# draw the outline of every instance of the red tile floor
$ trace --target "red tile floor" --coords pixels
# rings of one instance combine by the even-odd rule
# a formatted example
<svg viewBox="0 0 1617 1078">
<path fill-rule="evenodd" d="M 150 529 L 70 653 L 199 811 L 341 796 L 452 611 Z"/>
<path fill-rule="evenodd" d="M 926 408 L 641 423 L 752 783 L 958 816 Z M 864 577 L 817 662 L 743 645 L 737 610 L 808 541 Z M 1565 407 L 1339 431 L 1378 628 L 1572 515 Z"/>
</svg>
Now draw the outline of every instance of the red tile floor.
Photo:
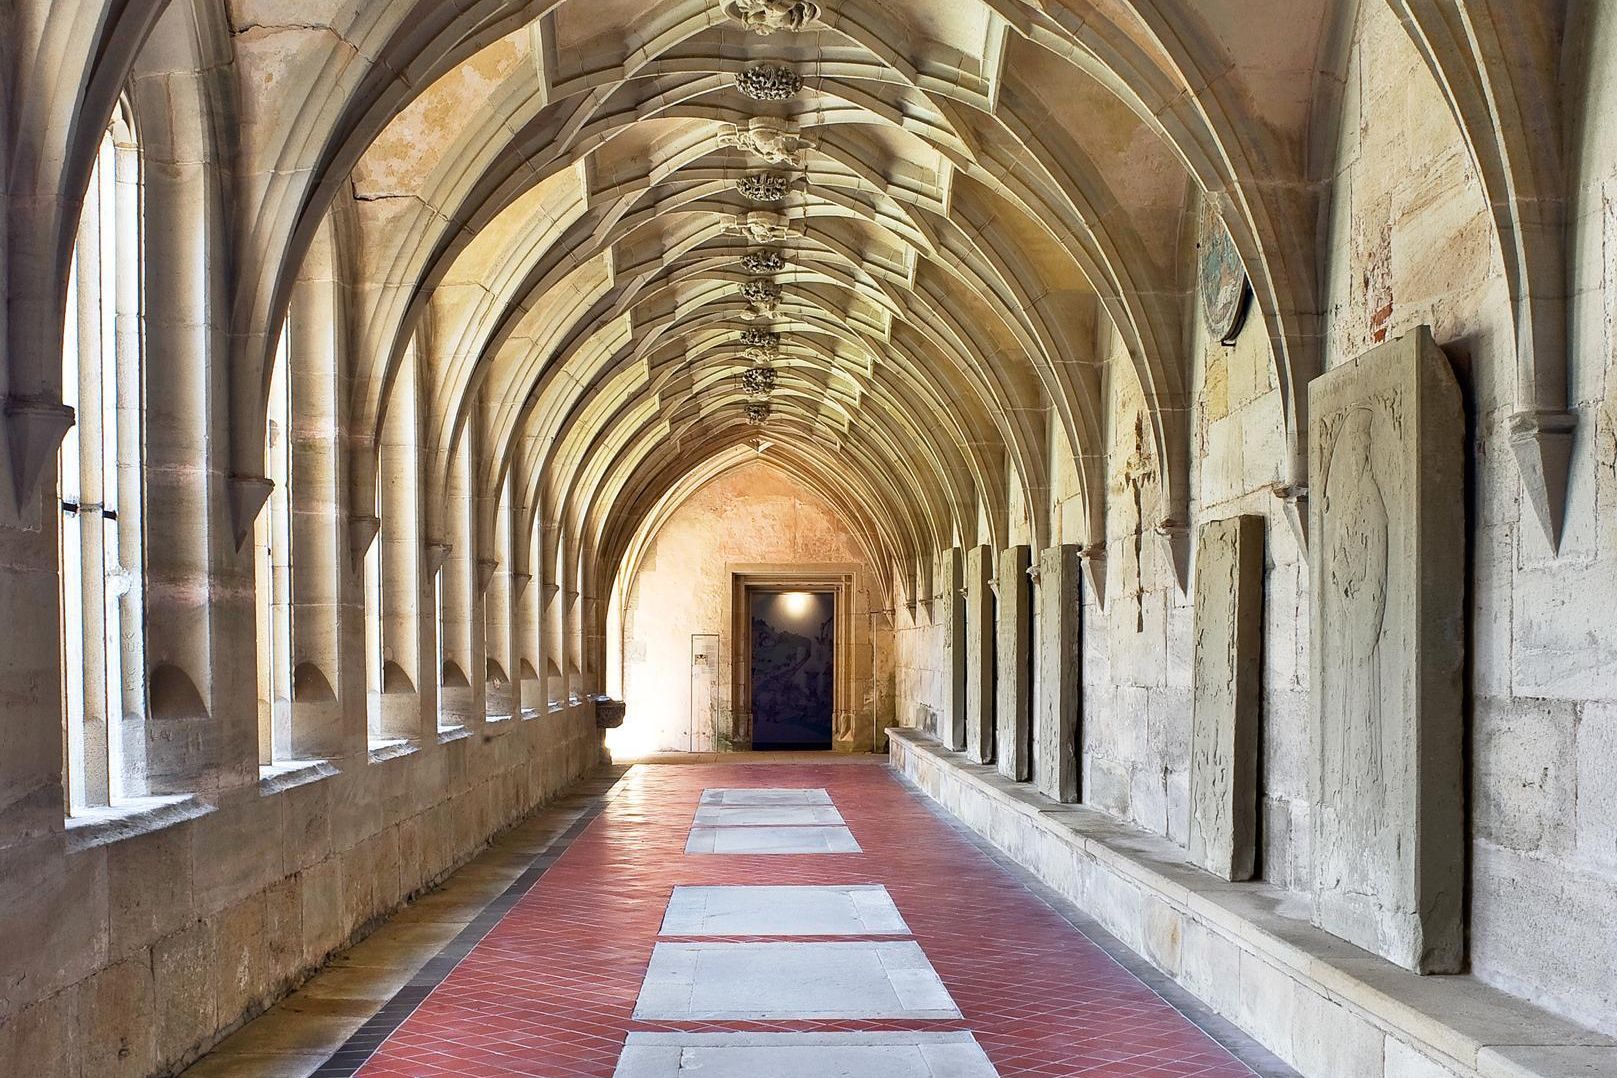
<svg viewBox="0 0 1617 1078">
<path fill-rule="evenodd" d="M 388 1039 L 358 1073 L 364 1078 L 435 1078 L 439 1076 L 611 1076 L 628 1031 L 971 1030 L 1003 1078 L 1075 1076 L 1251 1076 L 1253 1072 L 1066 921 L 973 843 L 933 814 L 918 795 L 882 766 L 703 764 L 635 767 L 624 776 L 605 808 L 528 892 Z M 853 884 L 883 884 L 956 1001 L 964 1020 L 683 1023 L 633 1021 L 632 1013 L 670 894 L 677 884 Z M 704 787 L 824 787 L 865 852 L 829 855 L 685 855 L 683 846 Z"/>
</svg>

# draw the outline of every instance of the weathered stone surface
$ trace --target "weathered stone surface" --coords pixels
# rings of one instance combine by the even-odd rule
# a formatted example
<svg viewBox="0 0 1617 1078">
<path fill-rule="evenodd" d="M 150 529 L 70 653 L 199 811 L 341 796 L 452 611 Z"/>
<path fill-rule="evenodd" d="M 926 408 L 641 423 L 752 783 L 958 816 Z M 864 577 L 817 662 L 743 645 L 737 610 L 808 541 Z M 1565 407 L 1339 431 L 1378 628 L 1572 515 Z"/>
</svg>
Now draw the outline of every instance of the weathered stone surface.
<svg viewBox="0 0 1617 1078">
<path fill-rule="evenodd" d="M 156 1007 L 156 1033 L 159 1059 L 168 1060 L 179 1058 L 212 1035 L 218 1025 L 214 994 L 207 974 L 213 942 L 210 925 L 196 920 L 181 930 L 158 941 L 152 948 L 152 966 Z"/>
<path fill-rule="evenodd" d="M 106 967 L 80 985 L 78 1012 L 84 1055 L 84 1073 L 111 1078 L 144 1078 L 153 1070 L 155 1062 L 154 1011 L 152 971 L 145 960 L 126 960 Z"/>
<path fill-rule="evenodd" d="M 967 683 L 968 673 L 966 600 L 962 593 L 964 581 L 963 552 L 959 546 L 943 551 L 939 564 L 940 622 L 943 627 L 946 657 L 944 706 L 939 717 L 938 738 L 952 751 L 963 751 L 967 746 Z"/>
<path fill-rule="evenodd" d="M 994 690 L 995 600 L 991 585 L 994 570 L 992 550 L 987 546 L 975 546 L 966 551 L 965 574 L 966 616 L 966 752 L 974 762 L 987 764 L 994 759 L 994 725 L 995 707 Z"/>
<path fill-rule="evenodd" d="M 1472 977 L 1421 978 L 1389 967 L 1307 922 L 1307 903 L 1264 882 L 1234 886 L 1179 865 L 1179 852 L 1163 838 L 1105 818 L 1087 806 L 1044 812 L 999 776 L 983 774 L 907 731 L 893 737 L 893 766 L 939 804 L 1099 922 L 1111 935 L 1155 962 L 1219 1014 L 1233 1021 L 1307 1078 L 1378 1078 L 1385 1049 L 1386 1076 L 1434 1078 L 1456 1059 L 1484 1063 L 1467 1078 L 1553 1078 L 1607 1074 L 1617 1048 L 1589 1048 L 1610 1040 L 1540 1009 L 1551 1000 L 1522 1001 Z M 1575 944 L 1588 956 L 1580 963 L 1593 974 L 1609 967 L 1609 939 L 1590 945 L 1614 915 L 1577 908 L 1564 918 L 1580 926 Z M 1554 928 L 1517 931 L 1524 941 L 1554 936 Z M 1533 897 L 1522 904 L 1553 911 L 1558 902 Z M 1172 918 L 1179 920 L 1178 962 L 1173 965 Z M 1500 866 L 1477 864 L 1476 872 L 1497 875 Z M 1498 1065 L 1520 1056 L 1522 1070 Z M 1488 1044 L 1535 1047 L 1495 1049 Z"/>
<path fill-rule="evenodd" d="M 1408 968 L 1422 972 L 1456 972 L 1463 962 L 1464 844 L 1461 779 L 1464 548 L 1463 414 L 1458 387 L 1445 357 L 1423 328 L 1326 373 L 1310 384 L 1310 536 L 1314 721 L 1312 802 L 1315 920 L 1321 927 Z"/>
<path fill-rule="evenodd" d="M 0 1023 L 0 1061 L 28 1060 L 30 1078 L 79 1078 L 82 1048 L 77 1017 L 77 1009 L 80 992 L 75 988 L 56 993 L 31 1006 L 13 1014 Z"/>
<path fill-rule="evenodd" d="M 1077 545 L 1064 544 L 1041 551 L 1037 597 L 1039 608 L 1039 632 L 1037 712 L 1034 723 L 1034 781 L 1040 792 L 1057 801 L 1073 802 L 1078 799 L 1078 739 L 1080 704 L 1079 670 L 1080 572 Z"/>
<path fill-rule="evenodd" d="M 1189 857 L 1197 865 L 1230 881 L 1250 879 L 1255 869 L 1262 658 L 1263 518 L 1247 515 L 1210 523 L 1202 527 L 1198 542 L 1194 592 L 1193 726 L 1191 747 Z"/>
<path fill-rule="evenodd" d="M 1015 546 L 1001 552 L 998 579 L 996 731 L 996 763 L 1001 774 L 1018 781 L 1028 780 L 1031 772 L 1031 685 L 1029 666 L 1031 639 L 1031 590 L 1027 575 L 1032 552 L 1027 546 Z"/>
</svg>

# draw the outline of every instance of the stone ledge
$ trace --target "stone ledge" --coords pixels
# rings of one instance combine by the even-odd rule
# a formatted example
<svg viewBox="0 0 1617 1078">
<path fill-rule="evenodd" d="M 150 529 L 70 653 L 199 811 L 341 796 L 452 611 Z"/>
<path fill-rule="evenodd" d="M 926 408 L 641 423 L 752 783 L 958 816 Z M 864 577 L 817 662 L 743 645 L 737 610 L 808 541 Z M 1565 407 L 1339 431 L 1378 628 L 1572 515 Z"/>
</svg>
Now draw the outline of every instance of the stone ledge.
<svg viewBox="0 0 1617 1078">
<path fill-rule="evenodd" d="M 406 757 L 422 750 L 419 742 L 406 738 L 397 738 L 371 743 L 368 749 L 368 759 L 370 763 L 381 763 Z"/>
<path fill-rule="evenodd" d="M 1617 1040 L 1567 1022 L 1465 975 L 1419 977 L 1312 926 L 1306 899 L 1264 883 L 1226 883 L 1187 864 L 1181 846 L 1082 806 L 1059 804 L 909 729 L 890 729 L 891 766 L 1181 984 L 1310 1078 L 1403 1078 L 1568 1078 L 1617 1074 Z"/>
<path fill-rule="evenodd" d="M 66 847 L 69 852 L 81 851 L 150 833 L 190 819 L 198 818 L 212 811 L 212 807 L 193 795 L 155 796 L 123 800 L 114 805 L 81 811 L 80 815 L 68 818 L 65 823 Z"/>
<path fill-rule="evenodd" d="M 339 770 L 327 760 L 303 760 L 278 762 L 260 767 L 259 792 L 263 795 L 275 794 L 337 775 Z"/>
</svg>

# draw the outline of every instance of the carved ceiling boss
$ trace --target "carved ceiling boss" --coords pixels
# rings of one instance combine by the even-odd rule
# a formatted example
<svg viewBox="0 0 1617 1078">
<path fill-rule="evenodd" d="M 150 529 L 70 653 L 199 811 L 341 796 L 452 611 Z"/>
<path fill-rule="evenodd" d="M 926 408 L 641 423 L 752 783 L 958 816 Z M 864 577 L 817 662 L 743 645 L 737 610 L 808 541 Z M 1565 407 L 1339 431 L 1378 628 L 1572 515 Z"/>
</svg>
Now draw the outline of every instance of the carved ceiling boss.
<svg viewBox="0 0 1617 1078">
<path fill-rule="evenodd" d="M 745 215 L 734 215 L 725 229 L 727 234 L 740 236 L 755 244 L 763 244 L 782 241 L 791 234 L 791 222 L 784 214 L 756 210 Z"/>
<path fill-rule="evenodd" d="M 773 318 L 777 312 L 782 292 L 780 286 L 768 281 L 758 280 L 749 280 L 741 287 L 741 295 L 752 308 L 752 318 L 762 317 Z"/>
<path fill-rule="evenodd" d="M 750 31 L 761 36 L 767 36 L 781 30 L 796 32 L 805 29 L 808 24 L 818 20 L 820 13 L 819 5 L 807 0 L 726 0 L 722 9 L 728 17 L 743 24 Z"/>
<path fill-rule="evenodd" d="M 787 264 L 784 254 L 777 250 L 766 250 L 748 253 L 741 260 L 743 270 L 752 275 L 767 275 L 779 272 L 785 269 Z"/>
<path fill-rule="evenodd" d="M 761 157 L 771 164 L 802 168 L 804 164 L 803 150 L 811 145 L 782 122 L 767 118 L 755 118 L 744 128 L 728 124 L 722 126 L 718 140 L 721 146 L 732 147 Z"/>
<path fill-rule="evenodd" d="M 741 375 L 742 389 L 750 396 L 756 398 L 767 398 L 776 386 L 777 374 L 772 367 L 755 367 L 743 371 Z"/>
<path fill-rule="evenodd" d="M 737 89 L 745 96 L 753 100 L 763 102 L 778 102 L 788 100 L 800 93 L 804 84 L 803 78 L 787 68 L 772 64 L 764 63 L 752 65 L 737 74 L 736 81 Z"/>
</svg>

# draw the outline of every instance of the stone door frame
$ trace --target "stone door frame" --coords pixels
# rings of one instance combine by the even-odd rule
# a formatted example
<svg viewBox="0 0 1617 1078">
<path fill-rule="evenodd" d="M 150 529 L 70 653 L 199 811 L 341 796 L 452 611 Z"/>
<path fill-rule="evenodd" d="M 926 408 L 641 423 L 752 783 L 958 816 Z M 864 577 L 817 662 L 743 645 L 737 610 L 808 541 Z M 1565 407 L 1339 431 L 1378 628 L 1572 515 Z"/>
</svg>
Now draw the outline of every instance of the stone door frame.
<svg viewBox="0 0 1617 1078">
<path fill-rule="evenodd" d="M 758 565 L 730 565 L 731 584 L 727 622 L 731 635 L 731 701 L 728 744 L 716 746 L 721 751 L 752 751 L 750 594 L 751 590 L 830 592 L 834 597 L 833 725 L 832 748 L 841 752 L 855 751 L 858 741 L 853 694 L 855 633 L 852 621 L 855 590 L 861 567 L 846 563 L 791 563 Z"/>
</svg>

